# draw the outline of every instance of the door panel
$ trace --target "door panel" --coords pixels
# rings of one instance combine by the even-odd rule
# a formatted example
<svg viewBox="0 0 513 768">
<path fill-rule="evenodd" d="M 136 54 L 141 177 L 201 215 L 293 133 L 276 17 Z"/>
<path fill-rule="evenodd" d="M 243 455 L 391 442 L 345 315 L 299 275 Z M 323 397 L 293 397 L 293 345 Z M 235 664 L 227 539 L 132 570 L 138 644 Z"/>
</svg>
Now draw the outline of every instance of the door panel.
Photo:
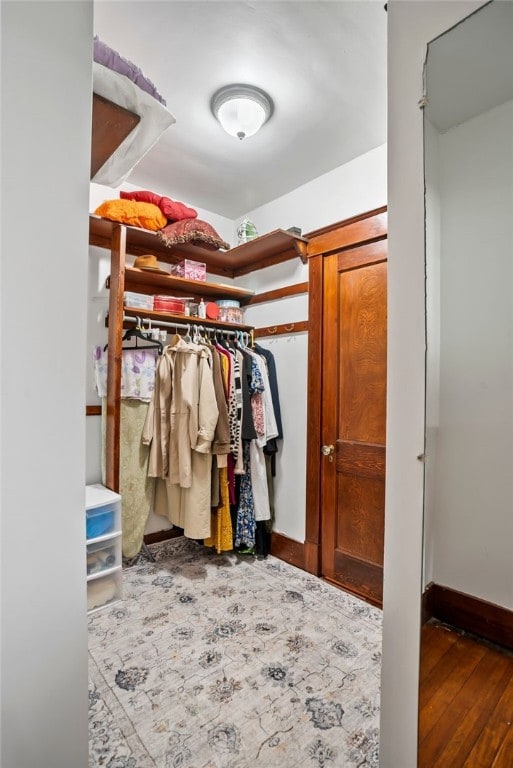
<svg viewBox="0 0 513 768">
<path fill-rule="evenodd" d="M 373 604 L 382 606 L 382 592 L 383 570 L 381 566 L 367 562 L 359 558 L 343 554 L 335 550 L 334 557 L 334 570 L 335 578 L 328 579 L 346 590 L 354 594 L 367 600 Z"/>
<path fill-rule="evenodd" d="M 338 313 L 340 333 L 340 373 L 339 426 L 338 430 L 340 439 L 385 444 L 386 418 L 386 263 L 381 263 L 339 272 L 339 304 Z"/>
<path fill-rule="evenodd" d="M 385 470 L 385 462 L 386 452 L 384 446 L 345 441 L 338 441 L 337 446 L 337 471 L 369 477 L 383 477 Z"/>
<path fill-rule="evenodd" d="M 380 479 L 370 479 L 366 477 L 358 477 L 354 475 L 340 474 L 338 478 L 338 510 L 336 551 L 383 566 L 383 544 L 384 526 L 382 517 L 383 507 L 384 481 Z"/>
<path fill-rule="evenodd" d="M 387 291 L 386 239 L 341 251 L 324 257 L 323 300 L 323 328 L 322 441 L 327 451 L 321 461 L 321 573 L 328 579 L 376 604 L 381 604 L 384 527 L 386 408 L 386 319 Z"/>
</svg>

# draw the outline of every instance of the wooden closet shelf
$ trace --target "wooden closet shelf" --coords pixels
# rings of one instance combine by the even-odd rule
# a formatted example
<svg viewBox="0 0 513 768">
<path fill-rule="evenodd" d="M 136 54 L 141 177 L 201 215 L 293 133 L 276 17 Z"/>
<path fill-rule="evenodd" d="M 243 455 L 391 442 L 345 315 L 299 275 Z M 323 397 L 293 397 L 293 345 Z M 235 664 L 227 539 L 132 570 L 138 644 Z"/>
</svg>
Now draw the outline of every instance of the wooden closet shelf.
<svg viewBox="0 0 513 768">
<path fill-rule="evenodd" d="M 240 301 L 241 305 L 247 304 L 254 295 L 253 291 L 228 285 L 186 279 L 169 275 L 163 275 L 130 267 L 125 267 L 125 290 L 148 294 L 162 294 L 182 296 L 193 296 L 194 298 L 233 299 Z M 110 276 L 107 280 L 106 287 L 110 288 Z"/>
<path fill-rule="evenodd" d="M 163 243 L 155 232 L 116 223 L 91 214 L 89 218 L 89 241 L 91 245 L 111 249 L 114 229 L 121 225 L 126 231 L 126 253 L 133 255 L 154 254 L 160 262 L 173 264 L 187 258 L 205 263 L 208 272 L 232 278 L 298 257 L 306 264 L 307 258 L 307 239 L 292 234 L 282 229 L 278 229 L 263 235 L 249 242 L 226 251 L 218 251 L 191 244 L 178 244 L 170 248 Z"/>
<path fill-rule="evenodd" d="M 128 289 L 147 294 L 158 293 L 192 295 L 206 298 L 221 297 L 237 298 L 241 303 L 248 303 L 252 293 L 209 283 L 200 283 L 142 271 L 126 265 L 126 254 L 133 256 L 152 254 L 163 263 L 173 264 L 187 258 L 205 263 L 207 272 L 232 278 L 298 257 L 306 264 L 308 240 L 283 230 L 276 230 L 225 252 L 187 244 L 183 244 L 168 248 L 155 232 L 128 226 L 90 214 L 89 219 L 89 244 L 110 251 L 111 273 L 109 280 L 109 316 L 105 321 L 108 328 L 108 365 L 106 426 L 105 431 L 106 452 L 105 485 L 113 491 L 119 491 L 120 447 L 121 424 L 120 415 L 121 359 L 123 328 L 133 326 L 137 320 L 129 321 L 125 315 L 125 311 L 131 317 L 151 320 L 156 326 L 167 327 L 175 322 L 181 325 L 188 323 L 226 331 L 242 330 L 252 332 L 254 327 L 188 317 L 182 314 L 158 312 L 124 306 L 124 294 Z"/>
<path fill-rule="evenodd" d="M 135 308 L 125 305 L 124 310 L 127 314 L 138 317 L 142 320 L 151 320 L 157 327 L 159 320 L 164 322 L 171 323 L 175 321 L 181 325 L 188 324 L 192 326 L 199 325 L 208 328 L 214 328 L 222 330 L 240 330 L 249 332 L 253 330 L 253 326 L 242 324 L 237 324 L 183 315 L 184 314 L 160 312 L 139 308 Z M 122 327 L 129 328 L 135 326 L 135 321 L 125 320 Z M 109 318 L 107 314 L 105 321 L 105 326 L 109 327 Z"/>
<path fill-rule="evenodd" d="M 277 229 L 236 247 L 227 252 L 235 264 L 233 275 L 235 277 L 250 273 L 257 270 L 299 257 L 303 263 L 307 264 L 307 239 L 294 235 L 284 229 Z"/>
</svg>

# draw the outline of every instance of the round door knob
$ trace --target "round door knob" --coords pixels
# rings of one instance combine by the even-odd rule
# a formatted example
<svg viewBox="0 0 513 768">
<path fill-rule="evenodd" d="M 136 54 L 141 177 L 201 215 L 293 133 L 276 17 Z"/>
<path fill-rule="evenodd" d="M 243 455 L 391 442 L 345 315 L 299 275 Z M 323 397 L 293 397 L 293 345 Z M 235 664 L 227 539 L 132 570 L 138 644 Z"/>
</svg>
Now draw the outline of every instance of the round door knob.
<svg viewBox="0 0 513 768">
<path fill-rule="evenodd" d="M 334 452 L 334 447 L 333 443 L 328 445 L 323 445 L 321 449 L 323 455 L 326 456 L 331 456 Z"/>
</svg>

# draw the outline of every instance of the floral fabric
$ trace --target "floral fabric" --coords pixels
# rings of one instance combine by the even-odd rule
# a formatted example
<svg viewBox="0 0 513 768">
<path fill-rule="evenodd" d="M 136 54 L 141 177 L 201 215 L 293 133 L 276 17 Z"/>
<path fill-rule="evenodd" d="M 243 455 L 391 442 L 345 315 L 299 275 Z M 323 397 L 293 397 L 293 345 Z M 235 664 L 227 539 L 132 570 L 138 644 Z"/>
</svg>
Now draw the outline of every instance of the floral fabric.
<svg viewBox="0 0 513 768">
<path fill-rule="evenodd" d="M 155 374 L 157 359 L 157 349 L 130 349 L 122 350 L 121 375 L 121 398 L 131 398 L 149 402 L 153 394 L 155 383 Z M 107 396 L 107 386 L 108 352 L 100 346 L 95 346 L 93 352 L 95 383 L 98 394 L 102 398 Z"/>
<path fill-rule="evenodd" d="M 256 528 L 255 511 L 251 478 L 250 455 L 250 441 L 243 440 L 243 453 L 244 473 L 241 477 L 240 481 L 239 502 L 236 527 L 235 546 L 253 548 L 255 545 L 255 534 Z"/>
</svg>

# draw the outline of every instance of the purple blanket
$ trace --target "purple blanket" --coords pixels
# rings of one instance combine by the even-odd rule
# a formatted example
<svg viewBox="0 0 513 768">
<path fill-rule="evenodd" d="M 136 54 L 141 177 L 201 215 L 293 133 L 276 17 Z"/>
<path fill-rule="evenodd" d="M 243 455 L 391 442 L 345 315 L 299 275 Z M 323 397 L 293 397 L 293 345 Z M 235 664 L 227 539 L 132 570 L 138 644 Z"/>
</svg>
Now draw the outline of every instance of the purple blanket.
<svg viewBox="0 0 513 768">
<path fill-rule="evenodd" d="M 112 49 L 95 35 L 94 38 L 94 50 L 93 55 L 94 61 L 119 73 L 126 76 L 144 91 L 148 93 L 165 106 L 166 102 L 158 92 L 154 85 L 143 73 L 137 66 Z"/>
</svg>

